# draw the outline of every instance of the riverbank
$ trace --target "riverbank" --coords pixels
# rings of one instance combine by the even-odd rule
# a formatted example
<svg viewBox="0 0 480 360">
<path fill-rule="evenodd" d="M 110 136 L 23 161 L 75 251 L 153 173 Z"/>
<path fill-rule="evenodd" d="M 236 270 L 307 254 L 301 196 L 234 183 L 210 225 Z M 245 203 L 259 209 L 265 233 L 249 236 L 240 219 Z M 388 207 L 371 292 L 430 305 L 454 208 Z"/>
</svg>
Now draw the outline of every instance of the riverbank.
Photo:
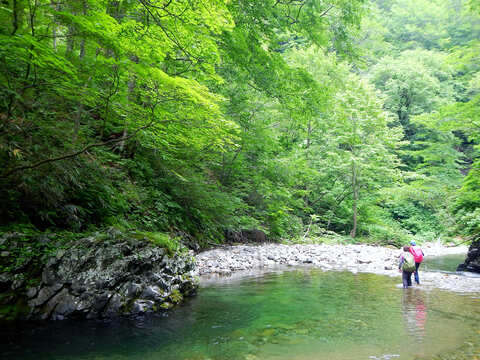
<svg viewBox="0 0 480 360">
<path fill-rule="evenodd" d="M 221 275 L 228 276 L 242 272 L 248 273 L 282 267 L 308 267 L 319 268 L 326 271 L 331 270 L 341 271 L 346 270 L 354 273 L 363 272 L 400 277 L 398 270 L 398 259 L 402 251 L 394 248 L 365 245 L 312 245 L 261 244 L 263 245 L 241 245 L 224 247 L 202 252 L 196 256 L 197 266 L 196 273 L 204 280 Z M 458 292 L 480 292 L 480 277 L 468 276 L 460 274 L 424 271 L 420 268 L 421 287 L 426 289 L 435 288 Z M 446 247 L 438 243 L 430 243 L 422 246 L 426 257 L 439 256 L 453 254 L 467 254 L 468 246 Z"/>
</svg>

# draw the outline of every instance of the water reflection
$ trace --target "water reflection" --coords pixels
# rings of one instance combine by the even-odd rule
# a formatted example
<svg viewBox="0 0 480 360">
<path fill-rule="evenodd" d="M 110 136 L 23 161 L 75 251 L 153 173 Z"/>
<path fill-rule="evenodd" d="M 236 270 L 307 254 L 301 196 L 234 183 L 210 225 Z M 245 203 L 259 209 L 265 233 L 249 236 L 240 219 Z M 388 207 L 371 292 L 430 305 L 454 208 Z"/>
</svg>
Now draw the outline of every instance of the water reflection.
<svg viewBox="0 0 480 360">
<path fill-rule="evenodd" d="M 403 291 L 402 302 L 402 310 L 406 332 L 411 338 L 410 340 L 413 347 L 412 351 L 415 355 L 415 358 L 423 358 L 425 355 L 424 341 L 426 333 L 427 311 L 427 307 L 424 292 L 419 289 L 414 288 L 410 288 Z"/>
<path fill-rule="evenodd" d="M 417 343 L 422 343 L 425 336 L 425 332 L 427 317 L 427 309 L 426 302 L 424 298 L 424 292 L 420 291 L 420 289 L 410 288 L 403 292 L 402 305 L 403 316 L 407 333 L 410 334 Z"/>
</svg>

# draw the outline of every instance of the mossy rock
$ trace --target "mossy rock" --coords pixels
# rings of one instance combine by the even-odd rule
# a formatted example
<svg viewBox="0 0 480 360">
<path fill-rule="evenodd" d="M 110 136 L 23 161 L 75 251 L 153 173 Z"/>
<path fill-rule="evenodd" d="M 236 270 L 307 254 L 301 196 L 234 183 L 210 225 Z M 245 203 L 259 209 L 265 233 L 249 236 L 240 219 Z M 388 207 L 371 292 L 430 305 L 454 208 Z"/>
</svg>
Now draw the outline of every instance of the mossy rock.
<svg viewBox="0 0 480 360">
<path fill-rule="evenodd" d="M 174 304 L 167 302 L 165 302 L 161 304 L 160 307 L 161 308 L 165 310 L 167 310 L 173 308 Z"/>
<path fill-rule="evenodd" d="M 178 289 L 174 289 L 170 295 L 169 298 L 173 303 L 179 303 L 183 300 L 183 296 Z"/>
</svg>

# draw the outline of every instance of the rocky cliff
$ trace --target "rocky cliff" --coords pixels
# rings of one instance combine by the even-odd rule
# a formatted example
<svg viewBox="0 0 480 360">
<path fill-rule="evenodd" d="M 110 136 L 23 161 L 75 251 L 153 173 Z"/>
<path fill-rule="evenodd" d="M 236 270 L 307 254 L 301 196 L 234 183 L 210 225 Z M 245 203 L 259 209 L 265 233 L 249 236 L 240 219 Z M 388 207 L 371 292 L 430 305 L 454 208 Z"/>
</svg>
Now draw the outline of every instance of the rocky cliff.
<svg viewBox="0 0 480 360">
<path fill-rule="evenodd" d="M 195 264 L 192 254 L 185 250 L 171 253 L 142 237 L 135 238 L 116 232 L 83 238 L 38 258 L 30 258 L 16 266 L 15 259 L 10 258 L 11 267 L 0 275 L 0 319 L 28 319 L 59 320 L 69 318 L 106 318 L 123 314 L 128 315 L 159 311 L 170 308 L 195 291 L 197 284 L 192 274 Z M 5 260 L 13 256 L 24 256 L 19 254 L 18 247 L 25 253 L 25 244 L 20 244 L 22 237 L 17 234 L 5 234 L 0 239 L 2 250 L 1 256 Z"/>
<path fill-rule="evenodd" d="M 458 266 L 457 271 L 467 271 L 480 273 L 480 238 L 474 241 L 473 241 L 469 248 L 468 252 L 467 257 L 464 263 L 463 263 Z"/>
</svg>

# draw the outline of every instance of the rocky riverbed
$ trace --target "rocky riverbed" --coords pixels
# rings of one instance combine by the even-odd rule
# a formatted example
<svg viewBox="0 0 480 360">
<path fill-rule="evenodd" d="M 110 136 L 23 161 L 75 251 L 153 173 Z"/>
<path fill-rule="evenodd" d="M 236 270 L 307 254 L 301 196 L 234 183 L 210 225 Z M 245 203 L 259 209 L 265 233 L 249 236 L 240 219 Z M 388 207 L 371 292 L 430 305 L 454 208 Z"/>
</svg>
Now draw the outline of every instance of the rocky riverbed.
<svg viewBox="0 0 480 360">
<path fill-rule="evenodd" d="M 282 267 L 289 267 L 308 266 L 325 270 L 347 270 L 353 272 L 364 272 L 380 274 L 391 276 L 400 276 L 398 269 L 398 259 L 403 251 L 391 248 L 365 245 L 299 245 L 263 244 L 261 245 L 241 245 L 218 248 L 201 253 L 197 255 L 197 267 L 196 271 L 203 281 L 221 276 L 241 276 L 241 273 L 248 273 Z M 462 275 L 460 274 L 424 271 L 420 268 L 421 287 L 429 289 L 433 287 L 458 292 L 480 292 L 480 277 Z M 430 243 L 421 247 L 427 257 L 461 253 L 467 253 L 467 246 L 445 247 L 438 243 Z"/>
</svg>

